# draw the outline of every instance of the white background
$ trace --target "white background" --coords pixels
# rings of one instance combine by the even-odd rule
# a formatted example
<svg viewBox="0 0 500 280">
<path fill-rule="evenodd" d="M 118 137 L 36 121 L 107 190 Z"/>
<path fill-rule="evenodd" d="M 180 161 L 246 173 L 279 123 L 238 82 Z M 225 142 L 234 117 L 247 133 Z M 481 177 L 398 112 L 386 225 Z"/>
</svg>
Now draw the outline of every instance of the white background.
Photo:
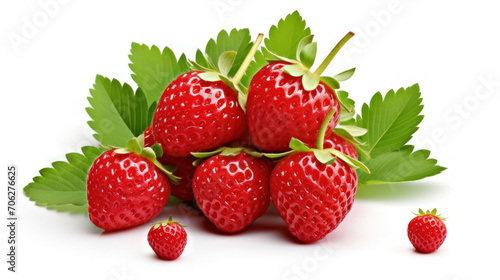
<svg viewBox="0 0 500 280">
<path fill-rule="evenodd" d="M 500 248 L 498 236 L 499 159 L 500 53 L 498 2 L 490 1 L 272 1 L 211 0 L 197 1 L 61 1 L 47 11 L 42 5 L 52 1 L 4 1 L 0 4 L 1 88 L 1 180 L 6 187 L 6 164 L 17 164 L 19 171 L 19 192 L 18 273 L 6 272 L 6 225 L 0 225 L 1 279 L 112 279 L 181 279 L 280 279 L 499 279 L 498 265 Z M 431 156 L 449 169 L 440 175 L 414 183 L 360 188 L 352 210 L 340 227 L 320 242 L 308 245 L 298 244 L 291 239 L 278 215 L 272 211 L 243 233 L 228 236 L 217 233 L 202 218 L 188 212 L 181 205 L 170 205 L 154 221 L 165 220 L 170 215 L 188 225 L 188 244 L 183 255 L 177 261 L 169 262 L 158 260 L 146 242 L 149 224 L 118 233 L 103 234 L 84 216 L 58 213 L 36 206 L 21 193 L 21 189 L 44 167 L 85 145 L 96 144 L 86 123 L 87 98 L 97 73 L 136 86 L 129 75 L 128 58 L 131 42 L 169 46 L 178 55 L 183 51 L 191 57 L 223 28 L 250 28 L 254 39 L 258 32 L 267 33 L 270 26 L 297 8 L 319 41 L 319 61 L 349 29 L 356 33 L 349 50 L 339 54 L 326 72 L 332 74 L 356 66 L 356 76 L 342 85 L 357 102 L 358 109 L 377 91 L 384 93 L 393 88 L 406 87 L 418 82 L 422 92 L 425 118 L 411 143 L 432 150 Z M 432 254 L 417 254 L 407 239 L 406 228 L 414 210 L 436 207 L 447 218 L 448 237 L 441 249 Z M 0 196 L 0 217 L 6 220 L 6 189 Z M 22 31 L 29 22 L 37 29 L 23 36 Z M 16 35 L 25 38 L 20 45 L 13 44 L 9 38 Z"/>
</svg>

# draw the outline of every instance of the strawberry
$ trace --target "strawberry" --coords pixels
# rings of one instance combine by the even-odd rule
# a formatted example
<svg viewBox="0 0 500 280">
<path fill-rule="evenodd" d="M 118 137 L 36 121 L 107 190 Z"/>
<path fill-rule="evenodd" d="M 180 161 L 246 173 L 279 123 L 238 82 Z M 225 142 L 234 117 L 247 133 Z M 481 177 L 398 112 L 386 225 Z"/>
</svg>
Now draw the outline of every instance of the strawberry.
<svg viewBox="0 0 500 280">
<path fill-rule="evenodd" d="M 432 212 L 427 210 L 426 213 L 419 208 L 419 214 L 415 214 L 416 216 L 410 222 L 408 226 L 408 237 L 410 241 L 415 248 L 417 250 L 424 253 L 430 253 L 436 251 L 443 243 L 447 235 L 447 230 L 444 222 L 445 218 L 441 218 L 438 214 L 436 216 L 437 210 L 433 208 Z"/>
<path fill-rule="evenodd" d="M 171 193 L 178 198 L 187 201 L 193 201 L 192 180 L 196 168 L 192 163 L 197 159 L 191 156 L 178 158 L 174 157 L 171 157 L 164 155 L 158 159 L 163 165 L 172 165 L 177 167 L 173 173 L 176 176 L 181 177 L 177 184 L 171 185 Z M 145 130 L 144 135 L 145 147 L 153 146 L 156 142 L 152 134 L 152 127 L 150 126 Z"/>
<path fill-rule="evenodd" d="M 149 231 L 147 236 L 149 244 L 158 257 L 168 260 L 173 260 L 178 258 L 183 252 L 187 243 L 187 234 L 184 228 L 184 226 L 179 223 L 172 220 L 172 217 L 169 217 L 169 220 L 165 222 L 160 222 L 153 225 Z"/>
<path fill-rule="evenodd" d="M 235 155 L 217 155 L 210 158 L 203 162 L 196 170 L 193 181 L 193 188 L 195 199 L 199 207 L 204 214 L 220 231 L 228 233 L 234 233 L 242 230 L 248 226 L 259 217 L 265 213 L 270 204 L 269 187 L 268 182 L 271 169 L 265 160 L 250 155 L 246 152 L 241 150 Z"/>
<path fill-rule="evenodd" d="M 205 72 L 199 71 L 192 71 L 179 76 L 168 85 L 160 99 L 153 117 L 152 130 L 155 141 L 160 143 L 166 155 L 174 157 L 188 157 L 190 153 L 214 149 L 239 138 L 243 135 L 246 125 L 246 117 L 238 102 L 238 96 L 233 89 L 221 81 L 212 82 L 203 80 L 199 75 Z"/>
<path fill-rule="evenodd" d="M 107 231 L 128 228 L 144 223 L 152 219 L 165 207 L 170 195 L 169 172 L 162 168 L 153 156 L 156 152 L 151 148 L 144 149 L 134 148 L 133 145 L 127 144 L 130 149 L 117 148 L 106 151 L 96 159 L 90 169 L 87 179 L 87 195 L 89 219 L 97 226 Z M 139 141 L 134 138 L 130 142 L 136 143 L 136 147 L 140 147 Z"/>
<path fill-rule="evenodd" d="M 330 120 L 335 113 L 333 109 L 328 114 L 321 126 L 315 149 L 310 148 L 298 139 L 292 138 L 289 146 L 297 152 L 288 155 L 279 162 L 272 171 L 270 182 L 271 198 L 278 212 L 285 222 L 292 235 L 304 242 L 313 242 L 323 238 L 340 224 L 351 209 L 357 188 L 357 175 L 354 167 L 360 167 L 368 171 L 360 162 L 331 148 L 324 148 L 324 135 Z"/>
<path fill-rule="evenodd" d="M 349 70 L 336 76 L 337 79 L 330 77 L 319 77 L 326 68 L 340 48 L 352 37 L 353 33 L 349 33 L 334 49 L 316 71 L 312 72 L 308 70 L 313 64 L 316 53 L 316 43 L 312 41 L 312 36 L 308 36 L 302 40 L 297 51 L 297 61 L 280 57 L 267 51 L 270 55 L 281 60 L 272 62 L 262 68 L 253 76 L 248 90 L 247 109 L 248 126 L 253 144 L 262 151 L 271 152 L 281 152 L 287 150 L 291 137 L 296 138 L 306 143 L 315 142 L 322 120 L 326 117 L 327 113 L 333 109 L 335 113 L 329 123 L 327 133 L 331 132 L 340 120 L 341 104 L 336 95 L 335 89 L 339 88 L 337 80 L 344 80 L 350 77 L 355 69 Z"/>
<path fill-rule="evenodd" d="M 339 120 L 340 114 L 340 104 L 331 88 L 322 83 L 312 91 L 306 91 L 303 87 L 300 77 L 294 77 L 284 72 L 282 68 L 290 63 L 282 62 L 272 62 L 261 69 L 253 78 L 250 85 L 247 103 L 247 115 L 250 134 L 254 145 L 263 151 L 274 152 L 286 151 L 290 138 L 294 137 L 306 142 L 314 142 L 322 120 L 331 109 L 335 108 L 336 112 L 329 125 L 329 131 L 333 130 Z"/>
</svg>

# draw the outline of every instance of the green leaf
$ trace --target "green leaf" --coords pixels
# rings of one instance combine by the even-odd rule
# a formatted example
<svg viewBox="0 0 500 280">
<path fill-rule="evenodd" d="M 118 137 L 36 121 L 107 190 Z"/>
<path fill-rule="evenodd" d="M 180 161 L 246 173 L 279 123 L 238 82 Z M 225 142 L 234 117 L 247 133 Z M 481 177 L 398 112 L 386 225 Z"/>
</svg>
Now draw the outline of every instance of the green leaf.
<svg viewBox="0 0 500 280">
<path fill-rule="evenodd" d="M 235 51 L 226 51 L 219 57 L 218 64 L 219 69 L 221 74 L 225 76 L 228 76 L 228 74 L 235 60 L 235 58 L 237 54 Z"/>
<path fill-rule="evenodd" d="M 317 49 L 317 44 L 318 43 L 314 42 L 305 46 L 301 51 L 299 55 L 299 59 L 302 64 L 308 69 L 311 68 L 314 63 L 316 57 Z"/>
<path fill-rule="evenodd" d="M 202 58 L 201 51 L 198 51 L 196 57 L 196 62 L 203 66 L 210 66 L 210 61 L 214 62 L 218 62 L 220 58 L 225 52 L 230 51 L 236 52 L 233 63 L 227 75 L 229 77 L 233 77 L 239 68 L 245 58 L 246 55 L 252 46 L 251 38 L 249 29 L 232 29 L 229 34 L 225 29 L 220 31 L 216 39 L 210 39 L 206 46 L 205 50 L 206 58 Z M 221 72 L 217 64 L 215 70 Z"/>
<path fill-rule="evenodd" d="M 314 37 L 312 34 L 305 37 L 299 42 L 296 53 L 296 57 L 297 59 L 300 58 L 300 54 L 302 50 L 303 50 L 305 46 L 306 46 L 313 42 L 312 41 Z"/>
<path fill-rule="evenodd" d="M 310 152 L 313 150 L 310 148 L 304 143 L 298 139 L 292 137 L 289 143 L 289 146 L 292 150 L 302 152 Z"/>
<path fill-rule="evenodd" d="M 351 125 L 347 125 L 339 124 L 334 128 L 336 129 L 345 131 L 348 134 L 354 137 L 359 137 L 366 134 L 368 131 L 367 129 Z"/>
<path fill-rule="evenodd" d="M 302 84 L 305 90 L 307 91 L 311 91 L 315 89 L 316 89 L 319 84 L 320 80 L 320 77 L 316 76 L 316 75 L 309 71 L 306 71 L 302 77 Z"/>
<path fill-rule="evenodd" d="M 217 72 L 214 72 L 211 71 L 207 72 L 199 73 L 198 75 L 202 80 L 212 82 L 220 81 L 221 79 L 221 78 Z"/>
<path fill-rule="evenodd" d="M 264 41 L 266 48 L 270 51 L 276 54 L 293 60 L 297 59 L 296 55 L 299 44 L 301 40 L 311 34 L 310 29 L 306 27 L 306 22 L 303 20 L 298 11 L 296 11 L 291 14 L 287 15 L 285 19 L 281 19 L 276 26 L 272 26 L 269 31 L 269 36 Z"/>
<path fill-rule="evenodd" d="M 355 101 L 349 98 L 348 96 L 349 96 L 348 92 L 341 90 L 336 91 L 336 93 L 339 102 L 344 105 L 341 108 L 340 122 L 345 122 L 350 120 L 354 118 L 355 113 L 354 108 L 355 110 Z"/>
<path fill-rule="evenodd" d="M 150 48 L 145 44 L 132 43 L 131 52 L 129 56 L 130 61 L 129 68 L 133 71 L 132 78 L 143 91 L 147 99 L 148 106 L 159 99 L 170 82 L 180 75 L 190 71 L 189 64 L 184 54 L 181 55 L 178 61 L 171 48 L 165 47 L 161 53 L 159 48 L 154 45 Z"/>
<path fill-rule="evenodd" d="M 356 68 L 352 68 L 352 69 L 347 70 L 338 74 L 333 77 L 334 79 L 340 82 L 341 81 L 345 81 L 349 79 L 353 76 L 354 73 Z"/>
<path fill-rule="evenodd" d="M 351 167 L 355 169 L 359 169 L 364 171 L 365 173 L 369 173 L 371 172 L 369 168 L 363 163 L 351 157 L 346 155 L 335 149 L 325 149 L 327 150 L 324 150 L 329 152 L 333 155 L 339 158 L 349 165 Z M 359 172 L 358 175 L 359 177 Z"/>
<path fill-rule="evenodd" d="M 146 98 L 141 89 L 137 90 L 136 95 L 128 84 L 121 84 L 116 79 L 111 80 L 97 74 L 95 83 L 93 87 L 90 91 L 91 97 L 88 98 L 91 107 L 85 108 L 92 120 L 88 122 L 89 126 L 95 131 L 94 137 L 104 146 L 108 145 L 118 147 L 123 147 L 128 140 L 143 133 L 146 128 L 150 125 L 152 116 L 151 110 L 148 106 Z"/>
<path fill-rule="evenodd" d="M 362 172 L 358 172 L 358 178 L 359 184 L 371 185 L 374 184 L 382 184 L 398 182 L 416 181 L 428 177 L 433 176 L 440 173 L 447 168 L 437 165 L 437 160 L 429 158 L 430 151 L 426 150 L 419 150 L 414 152 L 414 146 L 407 145 L 398 150 L 382 154 L 377 157 L 364 160 L 364 162 L 371 171 L 371 174 L 367 174 Z"/>
<path fill-rule="evenodd" d="M 336 158 L 327 150 L 322 150 L 314 149 L 313 152 L 317 160 L 324 164 L 330 164 L 334 162 Z"/>
<path fill-rule="evenodd" d="M 322 81 L 326 84 L 331 88 L 335 90 L 340 88 L 340 86 L 339 82 L 332 77 L 326 76 L 322 76 L 321 78 L 321 82 Z"/>
<path fill-rule="evenodd" d="M 368 129 L 368 133 L 361 137 L 361 141 L 366 143 L 366 150 L 372 158 L 382 154 L 396 150 L 402 147 L 412 138 L 412 134 L 418 130 L 418 124 L 422 121 L 423 117 L 420 113 L 423 109 L 422 100 L 418 84 L 416 84 L 406 89 L 402 88 L 395 92 L 393 90 L 389 91 L 383 100 L 380 92 L 376 93 L 372 98 L 369 106 L 365 103 L 362 108 L 361 116 L 357 115 L 356 125 Z"/>
<path fill-rule="evenodd" d="M 57 161 L 52 164 L 52 168 L 44 168 L 40 170 L 40 176 L 34 177 L 32 182 L 25 187 L 24 191 L 31 201 L 35 201 L 37 205 L 60 211 L 64 211 L 85 213 L 87 201 L 86 196 L 86 181 L 88 172 L 92 164 L 97 157 L 105 151 L 105 149 L 88 146 L 82 147 L 82 154 L 78 153 L 70 153 L 66 155 L 67 162 Z"/>
<path fill-rule="evenodd" d="M 290 150 L 285 152 L 279 153 L 263 153 L 264 156 L 270 159 L 277 159 L 282 158 L 291 154 L 296 153 L 296 151 L 292 150 Z"/>
<path fill-rule="evenodd" d="M 306 71 L 309 71 L 301 65 L 299 64 L 288 64 L 290 65 L 285 65 L 282 69 L 284 72 L 294 77 L 300 77 L 305 74 Z"/>
</svg>

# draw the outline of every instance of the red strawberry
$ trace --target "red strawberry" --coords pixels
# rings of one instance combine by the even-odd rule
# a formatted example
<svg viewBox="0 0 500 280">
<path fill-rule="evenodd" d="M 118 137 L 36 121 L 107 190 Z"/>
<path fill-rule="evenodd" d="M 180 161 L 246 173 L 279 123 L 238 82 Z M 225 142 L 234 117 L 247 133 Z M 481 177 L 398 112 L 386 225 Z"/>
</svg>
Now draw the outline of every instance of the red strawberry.
<svg viewBox="0 0 500 280">
<path fill-rule="evenodd" d="M 113 149 L 105 152 L 96 159 L 89 172 L 87 180 L 87 194 L 89 219 L 97 226 L 107 231 L 128 228 L 144 223 L 152 219 L 165 207 L 170 195 L 170 184 L 166 175 L 153 163 L 149 160 L 133 152 L 122 154 Z"/>
<path fill-rule="evenodd" d="M 290 139 L 294 137 L 306 143 L 314 142 L 323 119 L 332 108 L 337 110 L 328 127 L 329 132 L 333 130 L 339 120 L 341 108 L 332 88 L 321 82 L 318 87 L 311 91 L 304 90 L 301 77 L 294 77 L 284 72 L 282 68 L 290 63 L 280 62 L 271 62 L 254 75 L 249 88 L 247 104 L 247 110 L 248 124 L 252 142 L 259 149 L 269 152 L 278 152 L 287 150 Z"/>
<path fill-rule="evenodd" d="M 432 212 L 428 211 L 425 212 L 419 209 L 419 214 L 411 220 L 408 226 L 408 237 L 413 246 L 419 251 L 425 253 L 430 253 L 436 251 L 443 243 L 447 235 L 447 230 L 442 218 L 438 215 L 436 215 L 437 211 L 435 208 Z"/>
<path fill-rule="evenodd" d="M 271 198 L 278 212 L 286 223 L 291 234 L 303 242 L 313 242 L 321 239 L 336 228 L 343 220 L 352 207 L 357 187 L 357 175 L 354 167 L 360 167 L 367 171 L 366 167 L 356 160 L 345 155 L 336 150 L 329 148 L 324 148 L 325 143 L 324 136 L 331 117 L 335 114 L 333 110 L 328 113 L 319 130 L 316 148 L 311 148 L 299 140 L 293 138 L 290 143 L 290 147 L 297 152 L 289 155 L 284 158 L 276 165 L 271 174 L 270 185 Z"/>
<path fill-rule="evenodd" d="M 236 140 L 243 135 L 246 125 L 245 115 L 239 104 L 236 92 L 222 81 L 211 82 L 203 80 L 198 76 L 202 71 L 194 71 L 183 74 L 170 83 L 160 99 L 153 118 L 152 130 L 154 138 L 162 147 L 166 155 L 174 157 L 188 157 L 190 153 L 214 149 L 223 144 Z"/>
<path fill-rule="evenodd" d="M 152 125 L 150 125 L 144 132 L 144 145 L 145 147 L 149 147 L 153 146 L 156 142 L 152 133 Z"/>
<path fill-rule="evenodd" d="M 195 198 L 199 207 L 206 217 L 220 230 L 227 233 L 234 233 L 240 231 L 250 225 L 252 222 L 265 213 L 270 204 L 269 187 L 268 183 L 270 171 L 269 165 L 262 159 L 254 157 L 244 152 L 241 152 L 234 156 L 227 156 L 219 155 L 209 158 L 199 166 L 195 173 L 193 181 L 193 189 Z"/>
<path fill-rule="evenodd" d="M 313 242 L 321 239 L 337 227 L 351 209 L 357 188 L 357 175 L 355 170 L 339 159 L 331 164 L 324 164 L 318 161 L 312 152 L 303 152 L 290 155 L 281 160 L 274 169 L 271 176 L 270 187 L 272 200 L 278 211 L 287 224 L 289 231 L 298 239 L 304 242 Z"/>
<path fill-rule="evenodd" d="M 247 109 L 248 124 L 252 143 L 261 150 L 268 152 L 279 152 L 286 151 L 291 138 L 295 138 L 307 143 L 314 142 L 317 137 L 321 125 L 328 112 L 336 110 L 327 127 L 327 134 L 333 130 L 339 121 L 341 110 L 341 104 L 334 91 L 340 87 L 339 82 L 348 79 L 354 72 L 354 68 L 333 77 L 320 76 L 341 48 L 354 34 L 350 32 L 340 41 L 314 72 L 310 71 L 315 59 L 317 47 L 312 35 L 304 37 L 298 45 L 296 53 L 296 60 L 282 57 L 265 50 L 267 55 L 273 56 L 280 61 L 272 62 L 262 68 L 253 76 L 248 90 Z"/>
<path fill-rule="evenodd" d="M 168 260 L 173 260 L 178 258 L 183 252 L 187 243 L 187 235 L 185 230 L 183 226 L 179 223 L 172 220 L 171 216 L 167 222 L 159 222 L 152 226 L 148 233 L 148 242 L 155 253 L 161 258 Z"/>
<path fill-rule="evenodd" d="M 178 158 L 165 155 L 158 159 L 162 164 L 167 165 L 173 165 L 177 167 L 173 174 L 176 176 L 181 177 L 177 184 L 171 184 L 171 193 L 175 196 L 183 200 L 188 201 L 193 201 L 192 180 L 196 168 L 192 163 L 197 159 L 191 156 Z M 155 144 L 156 142 L 151 132 L 153 127 L 149 126 L 144 133 L 145 147 L 149 147 Z"/>
</svg>

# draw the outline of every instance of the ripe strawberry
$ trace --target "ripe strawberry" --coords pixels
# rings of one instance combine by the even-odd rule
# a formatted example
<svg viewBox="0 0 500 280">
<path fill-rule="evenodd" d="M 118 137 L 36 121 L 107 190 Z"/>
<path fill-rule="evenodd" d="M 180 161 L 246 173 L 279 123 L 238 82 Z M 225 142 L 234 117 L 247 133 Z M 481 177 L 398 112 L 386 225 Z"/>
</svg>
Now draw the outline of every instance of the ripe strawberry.
<svg viewBox="0 0 500 280">
<path fill-rule="evenodd" d="M 238 97 L 234 90 L 221 81 L 211 82 L 203 80 L 198 76 L 202 71 L 191 71 L 180 76 L 170 83 L 161 97 L 153 117 L 152 131 L 155 141 L 160 143 L 166 155 L 174 157 L 188 157 L 190 153 L 214 149 L 221 145 L 235 140 L 241 137 L 246 126 L 246 117 L 238 102 Z"/>
<path fill-rule="evenodd" d="M 250 225 L 252 222 L 265 213 L 270 204 L 269 187 L 268 183 L 270 171 L 269 165 L 262 159 L 254 157 L 243 151 L 234 156 L 229 156 L 217 155 L 208 159 L 197 168 L 193 181 L 193 188 L 195 199 L 199 207 L 206 217 L 220 230 L 227 233 L 234 233 L 240 231 Z"/>
<path fill-rule="evenodd" d="M 89 219 L 97 226 L 107 231 L 128 228 L 144 223 L 152 219 L 165 207 L 170 195 L 170 184 L 166 175 L 153 163 L 144 157 L 132 152 L 121 154 L 116 148 L 105 152 L 96 159 L 89 172 L 87 180 L 87 194 Z"/>
<path fill-rule="evenodd" d="M 321 82 L 313 91 L 306 91 L 303 86 L 301 77 L 294 77 L 284 72 L 282 68 L 290 63 L 282 62 L 272 62 L 261 69 L 253 78 L 249 87 L 247 107 L 248 124 L 252 142 L 259 149 L 269 152 L 278 152 L 287 150 L 290 139 L 294 137 L 307 143 L 315 141 L 321 122 L 333 107 L 336 111 L 328 127 L 329 131 L 333 130 L 339 120 L 340 114 L 340 104 L 331 88 Z"/>
<path fill-rule="evenodd" d="M 433 208 L 432 212 L 428 211 L 425 212 L 419 209 L 419 214 L 411 220 L 408 226 L 408 237 L 413 246 L 419 251 L 425 253 L 430 253 L 436 251 L 443 243 L 447 235 L 447 230 L 444 222 L 445 218 L 441 218 L 438 214 L 436 216 L 437 210 Z"/>
<path fill-rule="evenodd" d="M 177 167 L 173 174 L 181 178 L 176 184 L 171 184 L 171 193 L 178 198 L 187 201 L 193 201 L 194 198 L 192 188 L 192 179 L 194 175 L 196 168 L 192 163 L 197 159 L 192 156 L 186 157 L 180 157 L 180 158 L 164 155 L 158 159 L 162 164 L 167 165 L 172 165 Z M 156 143 L 156 142 L 151 132 L 153 127 L 149 126 L 144 133 L 145 147 L 149 147 Z"/>
<path fill-rule="evenodd" d="M 270 182 L 271 198 L 278 212 L 286 223 L 291 234 L 303 242 L 313 242 L 321 239 L 336 228 L 340 224 L 351 209 L 357 188 L 357 175 L 354 167 L 361 167 L 368 171 L 360 162 L 343 154 L 336 150 L 329 148 L 324 148 L 324 134 L 335 111 L 331 110 L 321 125 L 318 135 L 318 140 L 315 149 L 309 148 L 302 142 L 292 137 L 290 147 L 298 152 L 289 155 L 282 159 L 272 171 Z"/>
<path fill-rule="evenodd" d="M 253 144 L 262 151 L 271 152 L 279 152 L 286 151 L 291 138 L 296 138 L 306 143 L 314 142 L 317 137 L 321 124 L 329 111 L 336 110 L 327 127 L 327 134 L 333 130 L 339 121 L 341 109 L 341 104 L 334 90 L 339 88 L 339 81 L 346 80 L 354 73 L 354 69 L 346 71 L 334 77 L 326 77 L 320 76 L 339 50 L 354 34 L 350 32 L 339 42 L 327 57 L 314 72 L 309 71 L 316 57 L 316 43 L 312 41 L 312 35 L 304 38 L 298 45 L 296 60 L 281 57 L 266 50 L 268 54 L 279 60 L 270 63 L 258 71 L 252 78 L 248 91 L 247 106 L 247 115 L 250 134 Z"/>
<path fill-rule="evenodd" d="M 352 207 L 357 187 L 357 175 L 355 170 L 339 159 L 331 164 L 324 164 L 318 161 L 312 152 L 303 152 L 290 155 L 281 160 L 274 169 L 271 176 L 270 187 L 272 200 L 278 211 L 287 224 L 289 231 L 298 239 L 304 242 L 313 242 L 321 239 L 336 228 L 343 220 Z"/>
<path fill-rule="evenodd" d="M 156 254 L 161 258 L 168 260 L 173 260 L 178 258 L 183 252 L 187 243 L 187 235 L 183 225 L 179 223 L 172 220 L 171 216 L 168 221 L 164 222 L 159 222 L 152 226 L 148 233 L 148 242 L 151 247 Z"/>
</svg>

